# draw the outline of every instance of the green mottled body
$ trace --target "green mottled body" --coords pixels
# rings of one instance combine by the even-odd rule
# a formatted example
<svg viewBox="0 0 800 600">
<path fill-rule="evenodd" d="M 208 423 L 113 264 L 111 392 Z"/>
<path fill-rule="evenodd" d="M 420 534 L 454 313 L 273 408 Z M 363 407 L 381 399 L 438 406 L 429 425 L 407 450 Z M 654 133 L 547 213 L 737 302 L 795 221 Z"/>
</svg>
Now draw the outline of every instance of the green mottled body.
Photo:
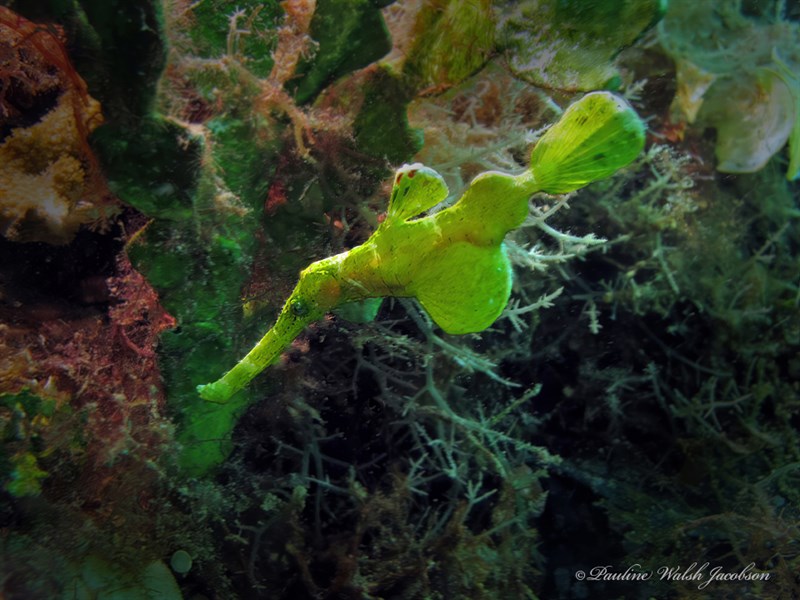
<svg viewBox="0 0 800 600">
<path fill-rule="evenodd" d="M 225 401 L 276 360 L 284 348 L 310 323 L 340 306 L 357 301 L 388 296 L 417 298 L 437 325 L 448 333 L 459 334 L 482 331 L 491 325 L 505 308 L 511 291 L 512 271 L 503 243 L 506 233 L 520 226 L 528 214 L 528 199 L 534 192 L 565 193 L 609 175 L 635 158 L 644 144 L 644 127 L 632 108 L 609 93 L 593 93 L 572 105 L 534 147 L 529 171 L 517 176 L 494 172 L 484 173 L 474 179 L 458 203 L 429 216 L 418 216 L 447 198 L 448 189 L 437 172 L 420 164 L 406 165 L 397 172 L 386 219 L 367 241 L 353 250 L 315 262 L 301 272 L 299 281 L 272 328 L 243 359 L 217 382 L 197 387 L 206 400 Z"/>
</svg>

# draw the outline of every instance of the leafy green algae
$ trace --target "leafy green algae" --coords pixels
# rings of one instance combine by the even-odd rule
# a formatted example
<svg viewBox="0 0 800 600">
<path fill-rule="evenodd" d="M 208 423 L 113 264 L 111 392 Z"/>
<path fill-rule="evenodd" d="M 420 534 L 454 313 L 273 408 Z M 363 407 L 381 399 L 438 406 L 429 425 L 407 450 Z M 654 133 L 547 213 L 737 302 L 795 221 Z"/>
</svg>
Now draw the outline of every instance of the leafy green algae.
<svg viewBox="0 0 800 600">
<path fill-rule="evenodd" d="M 381 157 L 393 164 L 400 163 L 420 150 L 423 143 L 422 132 L 410 128 L 406 112 L 406 106 L 411 99 L 409 91 L 399 76 L 386 67 L 381 67 L 367 83 L 364 90 L 364 104 L 354 122 L 354 135 L 357 148 L 373 156 Z"/>
<path fill-rule="evenodd" d="M 132 261 L 158 291 L 162 304 L 178 320 L 178 327 L 161 335 L 160 361 L 170 407 L 178 423 L 179 463 L 187 474 L 200 474 L 220 463 L 232 449 L 230 437 L 237 414 L 262 391 L 257 388 L 243 392 L 222 408 L 201 401 L 194 390 L 197 384 L 220 375 L 250 340 L 259 324 L 242 310 L 242 292 L 248 282 L 261 229 L 294 231 L 304 215 L 283 215 L 267 224 L 262 219 L 271 177 L 282 153 L 288 152 L 282 135 L 286 124 L 280 116 L 269 116 L 254 109 L 271 69 L 281 11 L 277 3 L 244 3 L 232 14 L 217 2 L 200 3 L 190 15 L 181 15 L 192 44 L 177 49 L 176 65 L 186 83 L 199 91 L 201 101 L 211 104 L 222 98 L 224 108 L 216 108 L 205 123 L 189 126 L 151 111 L 136 123 L 116 121 L 100 130 L 95 139 L 112 188 L 119 197 L 151 219 L 126 247 Z M 387 53 L 390 44 L 379 12 L 373 3 L 319 2 L 309 33 L 318 46 L 299 67 L 295 94 L 299 102 L 311 100 L 328 82 Z M 376 80 L 367 91 L 357 122 L 375 123 L 374 113 L 391 118 L 389 130 L 356 132 L 356 146 L 382 160 L 403 161 L 421 146 L 405 120 L 406 97 L 398 92 L 390 103 L 381 95 L 380 84 L 389 77 Z M 144 71 L 142 86 L 154 97 L 154 72 Z M 297 184 L 294 196 L 305 188 Z"/>
<path fill-rule="evenodd" d="M 659 21 L 666 11 L 667 0 L 616 0 L 612 2 L 567 0 L 527 0 L 523 2 L 509 2 L 504 10 L 502 38 L 508 57 L 508 64 L 516 75 L 539 86 L 573 91 L 620 88 L 621 80 L 613 59 L 625 48 L 631 45 L 646 30 Z"/>
<path fill-rule="evenodd" d="M 378 6 L 371 0 L 326 0 L 318 2 L 311 24 L 310 36 L 319 44 L 316 55 L 302 63 L 297 72 L 302 76 L 291 88 L 298 104 L 308 102 L 326 86 L 338 78 L 357 69 L 364 67 L 388 53 L 391 48 L 391 41 Z"/>
</svg>

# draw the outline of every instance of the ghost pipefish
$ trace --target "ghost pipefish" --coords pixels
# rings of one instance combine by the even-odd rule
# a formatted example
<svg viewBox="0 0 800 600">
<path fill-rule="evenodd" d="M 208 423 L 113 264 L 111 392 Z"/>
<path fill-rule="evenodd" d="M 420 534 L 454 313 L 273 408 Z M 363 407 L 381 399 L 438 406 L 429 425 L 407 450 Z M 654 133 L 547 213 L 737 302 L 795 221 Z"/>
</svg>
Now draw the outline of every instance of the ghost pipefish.
<svg viewBox="0 0 800 600">
<path fill-rule="evenodd" d="M 608 176 L 632 161 L 644 147 L 644 124 L 625 101 L 607 92 L 594 92 L 573 103 L 534 146 L 529 169 L 515 176 L 499 172 L 486 172 L 476 177 L 456 204 L 428 216 L 419 216 L 448 197 L 448 188 L 439 173 L 420 164 L 405 165 L 397 171 L 385 220 L 361 246 L 313 263 L 301 272 L 299 281 L 273 326 L 247 355 L 217 381 L 196 388 L 203 399 L 223 403 L 276 360 L 287 345 L 308 325 L 336 308 L 351 302 L 390 296 L 416 298 L 438 326 L 451 335 L 483 331 L 497 319 L 509 300 L 513 273 L 503 242 L 505 235 L 522 224 L 528 213 L 528 200 L 534 192 L 564 194 Z"/>
</svg>

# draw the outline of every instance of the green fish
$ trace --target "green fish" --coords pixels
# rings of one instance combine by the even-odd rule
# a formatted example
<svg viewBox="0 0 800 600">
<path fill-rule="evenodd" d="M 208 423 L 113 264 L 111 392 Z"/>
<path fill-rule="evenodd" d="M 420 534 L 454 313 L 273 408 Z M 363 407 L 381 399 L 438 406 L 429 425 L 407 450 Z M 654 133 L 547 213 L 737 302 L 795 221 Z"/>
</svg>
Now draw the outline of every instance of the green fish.
<svg viewBox="0 0 800 600">
<path fill-rule="evenodd" d="M 503 242 L 507 233 L 520 226 L 528 215 L 528 200 L 536 191 L 561 195 L 607 177 L 636 158 L 644 147 L 645 127 L 638 115 L 624 100 L 606 91 L 588 94 L 570 106 L 534 147 L 529 169 L 517 176 L 492 171 L 476 176 L 458 202 L 429 216 L 420 216 L 447 198 L 449 190 L 439 173 L 419 163 L 403 166 L 396 173 L 386 218 L 363 244 L 343 253 L 313 263 L 301 272 L 299 282 L 283 307 L 274 325 L 245 357 L 217 381 L 197 388 L 203 399 L 223 403 L 279 358 L 282 351 L 307 325 L 322 318 L 327 313 L 351 303 L 390 296 L 416 298 L 438 326 L 451 335 L 483 331 L 499 317 L 509 301 L 513 271 Z"/>
</svg>

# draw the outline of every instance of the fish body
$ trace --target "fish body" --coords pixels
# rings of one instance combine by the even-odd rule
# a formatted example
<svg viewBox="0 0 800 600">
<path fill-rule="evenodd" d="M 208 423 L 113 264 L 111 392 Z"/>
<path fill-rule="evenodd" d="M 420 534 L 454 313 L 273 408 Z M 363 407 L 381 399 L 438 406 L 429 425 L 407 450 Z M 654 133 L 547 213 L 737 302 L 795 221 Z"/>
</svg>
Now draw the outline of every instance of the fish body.
<svg viewBox="0 0 800 600">
<path fill-rule="evenodd" d="M 279 357 L 281 352 L 306 326 L 342 305 L 387 296 L 417 298 L 436 324 L 449 334 L 473 333 L 486 329 L 499 317 L 508 302 L 514 274 L 503 241 L 508 232 L 520 226 L 528 214 L 528 201 L 533 192 L 566 193 L 610 175 L 633 160 L 644 146 L 644 125 L 630 106 L 621 99 L 605 91 L 586 95 L 567 109 L 559 121 L 546 132 L 533 148 L 530 168 L 518 176 L 492 171 L 477 176 L 456 204 L 424 217 L 424 213 L 447 198 L 449 189 L 436 171 L 418 163 L 403 166 L 396 173 L 386 218 L 363 244 L 343 253 L 314 262 L 300 273 L 299 281 L 271 329 L 241 361 L 216 382 L 198 386 L 198 392 L 206 400 L 224 402 Z"/>
</svg>

